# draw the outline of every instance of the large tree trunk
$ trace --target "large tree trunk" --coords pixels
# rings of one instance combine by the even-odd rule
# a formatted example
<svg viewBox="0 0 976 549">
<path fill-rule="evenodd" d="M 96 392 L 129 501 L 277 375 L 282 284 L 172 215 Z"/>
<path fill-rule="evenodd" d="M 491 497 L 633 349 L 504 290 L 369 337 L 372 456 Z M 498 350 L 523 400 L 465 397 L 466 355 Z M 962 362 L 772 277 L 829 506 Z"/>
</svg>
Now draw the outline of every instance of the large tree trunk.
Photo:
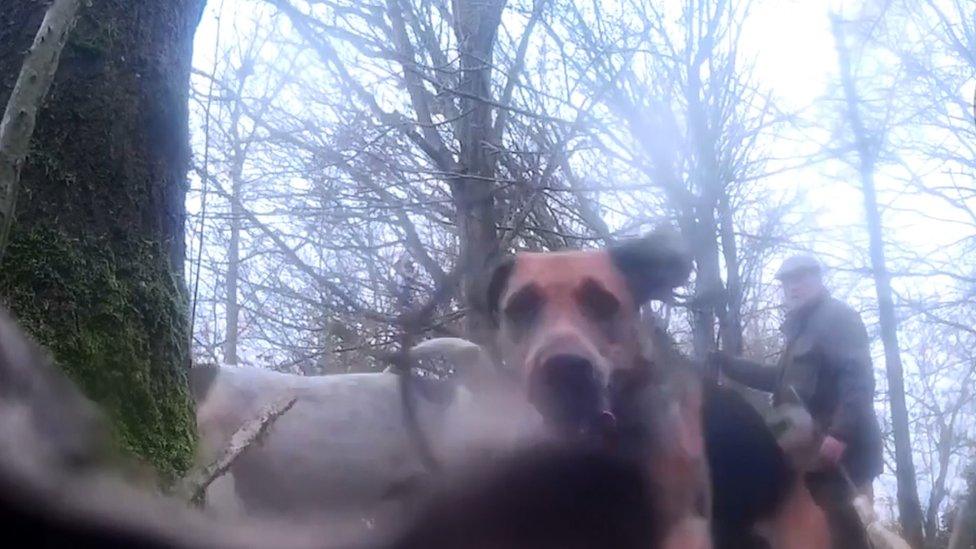
<svg viewBox="0 0 976 549">
<path fill-rule="evenodd" d="M 460 165 L 463 172 L 454 179 L 451 186 L 456 209 L 456 219 L 460 244 L 460 259 L 465 268 L 462 284 L 469 310 L 467 314 L 467 333 L 475 342 L 491 345 L 490 317 L 484 299 L 479 295 L 482 278 L 489 262 L 497 256 L 499 249 L 494 193 L 496 186 L 494 182 L 497 159 L 491 157 L 488 145 L 492 138 L 492 121 L 493 105 L 487 101 L 491 96 L 491 67 L 497 31 L 505 4 L 505 0 L 457 0 L 453 3 L 455 31 L 459 45 L 462 76 L 460 87 L 462 94 L 460 111 L 465 114 L 459 122 Z"/>
<path fill-rule="evenodd" d="M 858 98 L 840 20 L 834 15 L 832 24 L 838 50 L 843 88 L 847 105 L 847 113 L 855 140 L 859 161 L 859 169 L 869 235 L 871 261 L 879 307 L 879 322 L 884 350 L 895 447 L 897 493 L 900 521 L 907 541 L 915 548 L 923 547 L 923 519 L 913 460 L 902 364 L 897 332 L 898 326 L 895 314 L 889 273 L 886 266 L 882 225 L 873 178 L 876 152 L 869 142 L 867 134 L 860 117 Z"/>
<path fill-rule="evenodd" d="M 0 294 L 24 327 L 51 350 L 56 360 L 90 397 L 102 404 L 113 420 L 117 440 L 125 448 L 153 463 L 165 476 L 181 472 L 190 464 L 194 442 L 194 422 L 184 374 L 189 365 L 189 340 L 185 292 L 182 277 L 184 254 L 184 198 L 188 158 L 187 125 L 187 94 L 193 34 L 205 0 L 158 0 L 151 2 L 94 0 L 79 20 L 62 55 L 57 76 L 38 118 L 29 156 L 22 170 L 22 189 L 9 245 L 0 270 Z M 4 0 L 0 25 L 0 101 L 5 102 L 46 4 L 35 0 Z"/>
<path fill-rule="evenodd" d="M 688 64 L 688 81 L 685 91 L 689 132 L 693 145 L 692 189 L 698 189 L 695 211 L 690 214 L 695 220 L 697 241 L 694 246 L 697 266 L 694 298 L 696 309 L 694 316 L 693 339 L 695 357 L 701 361 L 709 351 L 716 349 L 716 320 L 719 324 L 719 335 L 724 350 L 737 354 L 741 353 L 741 327 L 737 327 L 738 312 L 732 313 L 729 309 L 728 293 L 721 277 L 720 251 L 728 262 L 732 253 L 732 272 L 737 268 L 732 217 L 718 156 L 719 146 L 716 142 L 720 128 L 712 126 L 708 118 L 716 116 L 709 112 L 721 108 L 717 105 L 709 105 L 703 98 L 701 75 L 704 62 L 714 54 L 712 43 L 703 43 L 702 48 Z M 737 281 L 727 278 L 730 284 Z"/>
</svg>

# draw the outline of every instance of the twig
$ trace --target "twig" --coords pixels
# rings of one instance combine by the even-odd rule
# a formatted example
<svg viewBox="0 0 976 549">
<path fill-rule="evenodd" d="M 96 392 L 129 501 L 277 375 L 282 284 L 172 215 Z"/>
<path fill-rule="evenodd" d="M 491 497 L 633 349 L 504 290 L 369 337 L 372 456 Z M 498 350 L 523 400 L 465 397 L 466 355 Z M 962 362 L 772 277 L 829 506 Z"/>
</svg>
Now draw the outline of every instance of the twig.
<svg viewBox="0 0 976 549">
<path fill-rule="evenodd" d="M 217 9 L 218 13 L 214 47 L 214 62 L 211 73 L 208 77 L 209 81 L 204 113 L 204 147 L 203 154 L 201 202 L 199 232 L 199 241 L 196 259 L 192 267 L 194 271 L 194 277 L 191 306 L 189 333 L 194 333 L 199 291 L 199 287 L 203 250 L 205 243 L 205 231 L 207 216 L 207 209 L 208 187 L 210 180 L 209 174 L 211 133 L 210 128 L 212 103 L 214 96 L 214 88 L 216 81 L 216 74 L 219 65 L 217 60 L 220 43 L 222 18 L 224 3 L 222 0 Z"/>
<path fill-rule="evenodd" d="M 289 410 L 297 402 L 297 396 L 290 392 L 268 405 L 254 418 L 244 423 L 232 436 L 229 443 L 221 454 L 208 465 L 190 474 L 182 480 L 178 491 L 184 498 L 193 503 L 199 505 L 205 501 L 206 489 L 218 478 L 227 472 L 240 455 L 248 448 L 253 445 L 272 424 Z"/>
<path fill-rule="evenodd" d="M 81 0 L 55 0 L 46 13 L 23 64 L 0 123 L 0 260 L 5 250 L 13 221 L 17 196 L 19 189 L 20 170 L 27 155 L 38 112 L 54 78 L 59 62 L 61 52 L 78 14 Z"/>
</svg>

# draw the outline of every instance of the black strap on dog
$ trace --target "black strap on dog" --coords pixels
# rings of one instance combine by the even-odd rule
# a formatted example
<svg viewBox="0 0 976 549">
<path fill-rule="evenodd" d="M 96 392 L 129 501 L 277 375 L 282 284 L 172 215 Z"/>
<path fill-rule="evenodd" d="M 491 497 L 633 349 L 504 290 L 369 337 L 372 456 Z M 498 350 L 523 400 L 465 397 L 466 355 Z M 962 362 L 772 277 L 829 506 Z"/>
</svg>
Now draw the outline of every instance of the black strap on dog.
<svg viewBox="0 0 976 549">
<path fill-rule="evenodd" d="M 413 303 L 413 296 L 416 279 L 416 273 L 409 259 L 404 259 L 397 268 L 402 278 L 400 287 L 397 293 L 398 305 L 402 312 L 397 318 L 396 324 L 400 330 L 399 351 L 385 357 L 385 361 L 391 364 L 398 375 L 398 386 L 403 414 L 404 426 L 422 463 L 429 472 L 440 471 L 440 463 L 433 454 L 430 443 L 419 422 L 417 410 L 417 381 L 413 374 L 413 361 L 410 355 L 411 343 L 415 336 L 415 327 L 423 324 L 422 320 L 432 313 L 438 305 L 449 298 L 453 288 L 457 287 L 465 270 L 465 264 L 460 260 L 451 272 L 437 282 L 437 287 L 426 303 L 419 305 Z"/>
<path fill-rule="evenodd" d="M 414 359 L 410 356 L 409 349 L 405 347 L 385 359 L 393 366 L 398 378 L 397 382 L 403 414 L 403 423 L 408 435 L 420 460 L 428 472 L 435 473 L 442 469 L 440 461 L 435 457 L 430 442 L 419 421 L 417 406 L 418 380 L 413 374 Z"/>
</svg>

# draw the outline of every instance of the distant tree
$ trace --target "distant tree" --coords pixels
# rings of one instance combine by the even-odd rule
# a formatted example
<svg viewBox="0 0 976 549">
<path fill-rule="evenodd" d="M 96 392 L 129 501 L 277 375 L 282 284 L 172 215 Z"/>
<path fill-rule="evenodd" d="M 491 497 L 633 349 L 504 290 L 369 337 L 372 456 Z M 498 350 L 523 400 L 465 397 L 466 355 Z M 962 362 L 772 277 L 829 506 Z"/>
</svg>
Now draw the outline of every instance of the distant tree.
<svg viewBox="0 0 976 549">
<path fill-rule="evenodd" d="M 976 427 L 972 405 L 973 345 L 972 303 L 976 293 L 976 266 L 971 259 L 976 248 L 976 188 L 973 177 L 976 128 L 973 118 L 973 76 L 976 65 L 976 4 L 957 0 L 893 1 L 852 5 L 843 26 L 861 130 L 853 132 L 850 101 L 842 98 L 841 117 L 825 117 L 842 121 L 833 143 L 839 156 L 849 158 L 862 174 L 866 163 L 877 176 L 875 199 L 878 216 L 888 219 L 880 236 L 871 237 L 872 259 L 860 259 L 877 267 L 878 240 L 883 240 L 884 263 L 892 307 L 879 300 L 878 316 L 888 368 L 895 335 L 904 365 L 904 399 L 900 398 L 898 380 L 887 376 L 887 395 L 893 417 L 888 427 L 895 445 L 889 445 L 899 480 L 899 508 L 903 508 L 909 484 L 917 482 L 923 511 L 920 516 L 926 546 L 938 546 L 947 510 L 957 507 L 955 492 Z M 903 472 L 906 454 L 914 458 L 918 474 Z M 893 318 L 902 326 L 892 335 Z M 901 408 L 907 410 L 907 426 L 901 416 Z M 876 267 L 863 272 L 877 275 Z M 912 439 L 908 447 L 906 430 Z"/>
<path fill-rule="evenodd" d="M 768 94 L 759 88 L 739 50 L 743 26 L 749 14 L 749 3 L 739 5 L 725 0 L 689 0 L 668 5 L 651 2 L 626 3 L 603 9 L 587 9 L 563 2 L 550 32 L 554 40 L 567 40 L 574 48 L 564 61 L 579 85 L 600 106 L 587 116 L 587 132 L 600 161 L 612 163 L 615 168 L 641 190 L 626 208 L 631 220 L 665 218 L 676 224 L 691 247 L 696 266 L 692 294 L 683 304 L 690 313 L 693 351 L 699 357 L 720 345 L 731 353 L 742 354 L 744 301 L 761 281 L 761 273 L 770 251 L 781 243 L 783 207 L 760 183 L 768 171 L 769 156 L 760 145 L 785 119 Z M 611 191 L 617 181 L 610 181 L 604 186 Z"/>
<path fill-rule="evenodd" d="M 884 349 L 896 460 L 895 472 L 898 485 L 899 518 L 905 536 L 914 547 L 921 547 L 924 540 L 922 511 L 919 499 L 907 409 L 904 371 L 898 339 L 898 320 L 895 314 L 894 299 L 884 245 L 884 232 L 874 179 L 879 148 L 878 143 L 872 140 L 861 114 L 861 102 L 851 64 L 850 54 L 842 21 L 839 16 L 832 16 L 832 26 L 836 40 L 845 105 L 844 113 L 851 129 L 863 197 L 869 235 L 871 268 L 877 295 L 881 336 Z"/>
</svg>

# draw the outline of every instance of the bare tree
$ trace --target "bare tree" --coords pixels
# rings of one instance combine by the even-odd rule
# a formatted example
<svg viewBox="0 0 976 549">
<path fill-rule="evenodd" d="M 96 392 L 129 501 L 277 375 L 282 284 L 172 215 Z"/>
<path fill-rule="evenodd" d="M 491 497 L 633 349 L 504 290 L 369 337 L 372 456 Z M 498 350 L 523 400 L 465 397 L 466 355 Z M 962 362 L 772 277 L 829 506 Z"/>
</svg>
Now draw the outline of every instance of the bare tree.
<svg viewBox="0 0 976 549">
<path fill-rule="evenodd" d="M 898 332 L 905 367 L 905 387 L 909 421 L 924 513 L 924 533 L 927 546 L 943 544 L 945 513 L 955 507 L 953 487 L 958 485 L 974 429 L 971 400 L 964 389 L 971 386 L 972 359 L 966 348 L 973 338 L 971 305 L 974 294 L 974 265 L 971 259 L 976 231 L 976 193 L 972 178 L 974 137 L 972 81 L 976 7 L 966 2 L 898 2 L 866 3 L 855 18 L 845 23 L 846 39 L 858 41 L 852 50 L 852 72 L 857 72 L 858 107 L 874 154 L 874 170 L 879 176 L 878 207 L 888 221 L 884 231 L 887 263 L 896 310 L 904 326 Z"/>
<path fill-rule="evenodd" d="M 877 145 L 871 143 L 859 111 L 859 100 L 841 20 L 833 15 L 832 24 L 837 46 L 842 84 L 847 105 L 846 115 L 851 127 L 859 162 L 859 172 L 870 239 L 871 264 L 879 306 L 879 318 L 884 349 L 896 453 L 896 474 L 898 486 L 899 515 L 903 530 L 910 543 L 916 547 L 921 547 L 924 539 L 921 505 L 919 501 L 909 425 L 901 353 L 898 341 L 898 323 L 895 313 L 893 295 L 885 258 L 882 223 L 877 200 L 874 179 Z"/>
<path fill-rule="evenodd" d="M 768 96 L 757 89 L 738 53 L 739 38 L 749 7 L 718 1 L 683 1 L 674 12 L 649 2 L 630 3 L 618 10 L 590 11 L 567 5 L 552 36 L 568 35 L 583 54 L 568 62 L 583 85 L 606 106 L 589 119 L 591 136 L 600 154 L 620 162 L 644 188 L 640 210 L 658 211 L 675 220 L 694 251 L 696 263 L 694 292 L 685 303 L 691 314 L 694 352 L 699 358 L 720 342 L 729 352 L 742 353 L 742 311 L 748 283 L 759 281 L 746 275 L 762 265 L 747 263 L 764 259 L 755 239 L 749 249 L 742 247 L 743 234 L 756 227 L 744 213 L 765 170 L 765 160 L 755 145 L 782 120 Z M 768 249 L 773 240 L 762 241 Z"/>
<path fill-rule="evenodd" d="M 503 3 L 387 2 L 381 5 L 353 3 L 331 6 L 279 1 L 269 3 L 288 20 L 294 33 L 276 32 L 274 50 L 298 51 L 296 64 L 304 68 L 282 92 L 265 102 L 242 97 L 241 117 L 257 132 L 262 148 L 246 163 L 247 200 L 229 200 L 228 212 L 209 206 L 202 271 L 220 270 L 226 286 L 238 278 L 243 321 L 247 319 L 251 342 L 295 355 L 278 365 L 302 369 L 317 357 L 349 355 L 349 364 L 369 362 L 370 355 L 396 341 L 391 324 L 421 333 L 427 330 L 455 333 L 462 327 L 473 338 L 487 338 L 487 313 L 477 291 L 488 262 L 503 248 L 522 246 L 552 248 L 573 245 L 585 227 L 572 204 L 560 202 L 547 189 L 569 190 L 556 177 L 563 155 L 543 149 L 562 142 L 555 131 L 573 124 L 549 114 L 524 72 L 534 29 L 545 16 L 546 0 L 504 7 Z M 200 300 L 210 321 L 205 349 L 233 348 L 233 293 L 205 278 Z M 233 277 L 233 254 L 215 254 L 219 234 L 235 235 L 231 221 L 244 217 L 253 246 L 246 261 L 257 277 Z M 399 279 L 394 266 L 406 254 L 416 267 L 417 310 L 404 315 L 398 303 Z M 234 196 L 232 178 L 200 171 L 201 186 L 209 183 L 218 195 Z M 200 97 L 201 109 L 213 94 L 235 96 L 233 74 Z M 455 300 L 454 275 L 460 276 L 463 301 Z M 425 296 L 438 297 L 437 307 L 423 307 Z M 505 8 L 511 11 L 510 28 L 500 21 Z M 218 291 L 226 296 L 221 304 L 211 299 Z M 219 247 L 232 251 L 231 241 L 220 241 Z M 217 126 L 234 126 L 230 115 Z M 233 161 L 221 161 L 232 175 Z M 275 315 L 265 312 L 274 303 Z"/>
<path fill-rule="evenodd" d="M 273 271 L 276 283 L 241 281 L 254 303 L 275 301 L 277 315 L 249 311 L 251 333 L 266 344 L 295 353 L 296 365 L 322 354 L 322 310 L 329 326 L 354 328 L 327 331 L 357 335 L 346 344 L 327 338 L 354 361 L 394 340 L 383 324 L 398 316 L 396 263 L 405 251 L 417 268 L 417 295 L 432 294 L 449 273 L 461 270 L 464 300 L 438 307 L 440 319 L 411 329 L 457 331 L 462 317 L 469 336 L 485 329 L 486 317 L 476 291 L 485 264 L 496 252 L 514 247 L 537 249 L 590 246 L 673 216 L 703 249 L 698 252 L 701 275 L 688 305 L 694 312 L 697 347 L 702 353 L 722 340 L 729 350 L 742 351 L 742 315 L 759 315 L 746 299 L 762 284 L 763 265 L 784 241 L 790 199 L 771 201 L 760 183 L 765 170 L 757 145 L 782 118 L 739 66 L 735 43 L 747 10 L 731 11 L 727 2 L 690 2 L 681 7 L 690 19 L 675 30 L 654 7 L 639 5 L 642 26 L 623 24 L 629 14 L 613 14 L 627 47 L 614 43 L 601 14 L 550 0 L 499 5 L 423 1 L 325 5 L 279 0 L 270 3 L 292 24 L 302 50 L 299 74 L 287 100 L 274 100 L 258 125 L 269 150 L 254 161 L 266 174 L 249 184 L 251 199 L 260 197 L 266 207 L 260 215 L 251 202 L 243 214 L 261 239 L 248 262 L 258 274 Z M 213 339 L 205 348 L 227 347 L 228 302 L 216 306 L 226 321 L 206 329 Z M 659 55 L 637 58 L 645 40 L 655 44 Z M 277 39 L 282 49 L 294 47 L 295 36 L 284 31 Z M 312 192 L 282 183 L 283 178 L 306 181 Z M 299 343 L 288 325 L 307 325 Z M 596 56 L 566 54 L 567 47 Z M 249 119 L 257 107 L 250 104 L 243 111 Z M 304 105 L 298 114 L 288 100 Z"/>
</svg>

